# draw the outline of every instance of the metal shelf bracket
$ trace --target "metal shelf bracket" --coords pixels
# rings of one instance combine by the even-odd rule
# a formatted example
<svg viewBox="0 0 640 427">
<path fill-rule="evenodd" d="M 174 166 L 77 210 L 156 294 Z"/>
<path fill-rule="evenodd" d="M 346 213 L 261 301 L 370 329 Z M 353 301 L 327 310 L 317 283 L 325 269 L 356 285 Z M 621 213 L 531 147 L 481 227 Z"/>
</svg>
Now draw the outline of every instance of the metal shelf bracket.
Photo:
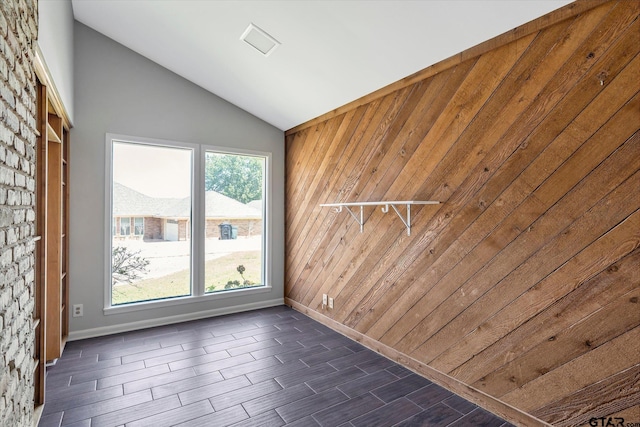
<svg viewBox="0 0 640 427">
<path fill-rule="evenodd" d="M 364 216 L 363 212 L 364 206 L 382 206 L 382 213 L 388 213 L 390 206 L 401 220 L 407 229 L 407 235 L 411 236 L 411 205 L 431 205 L 440 204 L 440 201 L 381 201 L 379 202 L 353 202 L 339 203 L 319 204 L 323 207 L 335 207 L 338 213 L 343 211 L 344 207 L 356 221 L 360 227 L 360 231 L 362 234 L 364 227 Z M 406 206 L 406 217 L 401 213 L 397 207 L 402 205 Z M 352 207 L 359 207 L 359 216 L 350 208 Z"/>
<path fill-rule="evenodd" d="M 343 205 L 341 205 L 336 208 L 336 212 L 340 213 L 343 209 L 343 207 L 345 207 L 347 211 L 356 221 L 359 225 L 361 234 L 363 232 L 364 220 L 363 210 L 363 206 L 361 204 L 359 211 L 359 217 L 355 214 L 349 206 Z"/>
<path fill-rule="evenodd" d="M 394 211 L 407 228 L 407 235 L 410 236 L 411 226 L 411 204 L 406 204 L 406 220 L 396 207 L 395 204 L 387 204 L 382 207 L 382 213 L 389 213 L 389 206 L 391 206 Z"/>
</svg>

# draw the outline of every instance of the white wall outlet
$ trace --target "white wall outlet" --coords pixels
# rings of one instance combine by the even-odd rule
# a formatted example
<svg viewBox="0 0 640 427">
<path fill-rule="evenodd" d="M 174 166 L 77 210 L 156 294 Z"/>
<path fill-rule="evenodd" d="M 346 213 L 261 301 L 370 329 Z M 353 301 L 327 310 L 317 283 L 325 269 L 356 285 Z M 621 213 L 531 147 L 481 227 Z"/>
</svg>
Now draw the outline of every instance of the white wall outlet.
<svg viewBox="0 0 640 427">
<path fill-rule="evenodd" d="M 334 307 L 334 298 L 329 298 L 328 301 L 328 305 L 329 309 L 333 309 Z"/>
<path fill-rule="evenodd" d="M 327 294 L 323 294 L 322 299 L 322 306 L 323 310 L 327 305 L 328 301 L 328 296 Z"/>
<path fill-rule="evenodd" d="M 83 304 L 74 304 L 73 306 L 72 317 L 82 317 L 83 315 Z"/>
</svg>

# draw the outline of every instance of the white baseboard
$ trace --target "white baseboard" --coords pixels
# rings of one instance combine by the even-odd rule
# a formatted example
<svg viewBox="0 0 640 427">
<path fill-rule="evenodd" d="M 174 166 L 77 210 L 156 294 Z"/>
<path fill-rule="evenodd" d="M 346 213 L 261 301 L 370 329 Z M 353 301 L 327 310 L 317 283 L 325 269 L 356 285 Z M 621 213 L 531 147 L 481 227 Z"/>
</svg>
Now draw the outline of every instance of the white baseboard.
<svg viewBox="0 0 640 427">
<path fill-rule="evenodd" d="M 271 307 L 280 305 L 284 305 L 284 298 L 277 298 L 279 299 L 270 300 L 215 309 L 184 314 L 160 318 L 157 318 L 122 324 L 75 331 L 70 332 L 67 341 L 72 341 L 108 335 L 159 326 L 223 315 Z"/>
</svg>

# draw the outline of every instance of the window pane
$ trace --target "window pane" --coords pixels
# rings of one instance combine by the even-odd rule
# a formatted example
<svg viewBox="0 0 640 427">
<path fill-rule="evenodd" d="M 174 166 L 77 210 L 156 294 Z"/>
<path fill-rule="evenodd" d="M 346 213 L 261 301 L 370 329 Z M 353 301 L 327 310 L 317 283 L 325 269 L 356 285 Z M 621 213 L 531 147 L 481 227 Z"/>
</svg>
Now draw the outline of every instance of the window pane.
<svg viewBox="0 0 640 427">
<path fill-rule="evenodd" d="M 188 149 L 114 141 L 112 164 L 112 219 L 114 226 L 119 222 L 119 234 L 114 234 L 112 241 L 112 305 L 191 295 L 191 230 L 192 202 L 191 198 L 192 150 Z"/>
<path fill-rule="evenodd" d="M 128 236 L 130 233 L 130 218 L 128 217 L 121 217 L 120 220 L 120 235 L 124 236 Z"/>
<path fill-rule="evenodd" d="M 142 218 L 135 218 L 134 221 L 134 234 L 138 236 L 144 235 L 144 219 Z"/>
<path fill-rule="evenodd" d="M 253 156 L 207 152 L 205 159 L 205 275 L 205 291 L 209 293 L 241 288 L 263 286 L 263 207 L 265 158 Z"/>
</svg>

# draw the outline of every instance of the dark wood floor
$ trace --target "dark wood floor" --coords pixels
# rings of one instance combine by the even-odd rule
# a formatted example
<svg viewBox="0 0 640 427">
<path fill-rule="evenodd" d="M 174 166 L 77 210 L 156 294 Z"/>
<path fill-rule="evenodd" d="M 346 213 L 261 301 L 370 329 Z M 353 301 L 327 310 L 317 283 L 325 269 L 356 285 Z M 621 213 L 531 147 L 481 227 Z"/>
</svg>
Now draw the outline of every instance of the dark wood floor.
<svg viewBox="0 0 640 427">
<path fill-rule="evenodd" d="M 285 306 L 272 308 L 68 343 L 63 355 L 47 372 L 47 401 L 39 426 L 183 426 L 423 426 L 495 426 L 510 425 L 499 418 L 297 312 Z"/>
</svg>

